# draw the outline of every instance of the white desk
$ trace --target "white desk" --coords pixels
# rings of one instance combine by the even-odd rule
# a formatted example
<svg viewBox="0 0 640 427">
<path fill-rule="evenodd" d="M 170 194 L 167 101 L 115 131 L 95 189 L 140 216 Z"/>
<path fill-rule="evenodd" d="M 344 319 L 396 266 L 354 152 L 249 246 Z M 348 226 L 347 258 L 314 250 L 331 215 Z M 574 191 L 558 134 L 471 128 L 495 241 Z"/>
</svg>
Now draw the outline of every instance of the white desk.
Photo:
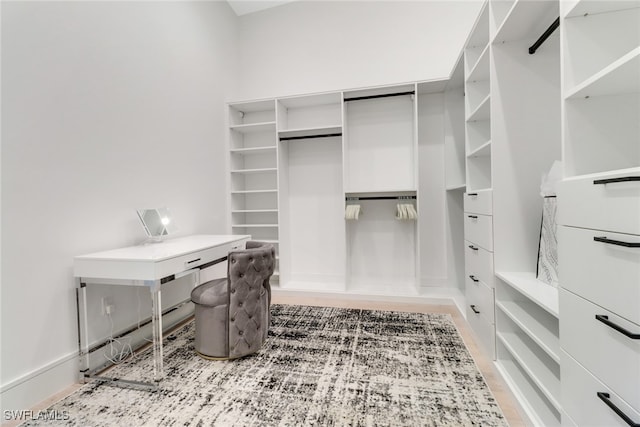
<svg viewBox="0 0 640 427">
<path fill-rule="evenodd" d="M 156 386 L 163 376 L 161 285 L 190 274 L 194 274 L 194 284 L 199 284 L 199 270 L 225 260 L 230 251 L 244 249 L 250 235 L 195 235 L 166 240 L 161 242 L 123 248 L 74 257 L 74 273 L 77 283 L 78 309 L 80 344 L 80 376 L 82 381 L 94 378 L 110 381 L 115 379 L 94 376 L 91 371 L 89 358 L 90 352 L 88 337 L 87 302 L 86 285 L 110 285 L 143 286 L 148 287 L 151 294 L 152 310 L 153 364 L 153 384 L 122 380 L 116 381 L 133 385 L 147 385 Z"/>
</svg>

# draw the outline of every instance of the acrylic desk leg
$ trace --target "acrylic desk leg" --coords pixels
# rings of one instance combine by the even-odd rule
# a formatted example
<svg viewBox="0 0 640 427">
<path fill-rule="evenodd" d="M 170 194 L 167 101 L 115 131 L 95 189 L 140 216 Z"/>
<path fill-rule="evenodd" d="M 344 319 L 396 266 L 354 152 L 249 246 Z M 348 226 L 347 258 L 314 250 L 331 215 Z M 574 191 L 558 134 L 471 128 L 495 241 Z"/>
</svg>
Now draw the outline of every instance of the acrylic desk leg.
<svg viewBox="0 0 640 427">
<path fill-rule="evenodd" d="M 152 329 L 153 351 L 153 379 L 157 382 L 161 381 L 163 377 L 163 349 L 162 340 L 163 342 L 162 313 L 160 284 L 159 280 L 150 288 L 152 301 Z"/>
<path fill-rule="evenodd" d="M 82 281 L 77 277 L 76 282 L 77 314 L 78 320 L 79 363 L 79 379 L 81 383 L 86 382 L 86 376 L 89 372 L 90 364 L 89 347 L 88 342 L 87 305 L 86 284 L 81 282 Z"/>
</svg>

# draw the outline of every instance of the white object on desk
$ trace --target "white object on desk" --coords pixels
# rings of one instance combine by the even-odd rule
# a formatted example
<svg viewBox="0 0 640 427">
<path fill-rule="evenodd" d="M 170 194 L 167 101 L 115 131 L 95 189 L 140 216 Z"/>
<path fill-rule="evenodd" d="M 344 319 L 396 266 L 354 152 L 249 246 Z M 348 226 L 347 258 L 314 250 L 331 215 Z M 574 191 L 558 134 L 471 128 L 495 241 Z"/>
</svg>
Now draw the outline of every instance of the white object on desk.
<svg viewBox="0 0 640 427">
<path fill-rule="evenodd" d="M 87 284 L 138 286 L 149 287 L 152 299 L 152 327 L 154 362 L 154 380 L 156 384 L 163 378 L 161 285 L 190 274 L 195 274 L 195 283 L 198 284 L 199 270 L 225 260 L 230 251 L 244 249 L 250 235 L 194 235 L 185 237 L 166 240 L 161 243 L 148 244 L 117 249 L 74 257 L 74 275 L 77 279 L 80 343 L 80 376 L 83 381 L 91 378 L 89 355 L 86 291 Z M 121 380 L 117 381 L 142 386 L 150 384 Z"/>
</svg>

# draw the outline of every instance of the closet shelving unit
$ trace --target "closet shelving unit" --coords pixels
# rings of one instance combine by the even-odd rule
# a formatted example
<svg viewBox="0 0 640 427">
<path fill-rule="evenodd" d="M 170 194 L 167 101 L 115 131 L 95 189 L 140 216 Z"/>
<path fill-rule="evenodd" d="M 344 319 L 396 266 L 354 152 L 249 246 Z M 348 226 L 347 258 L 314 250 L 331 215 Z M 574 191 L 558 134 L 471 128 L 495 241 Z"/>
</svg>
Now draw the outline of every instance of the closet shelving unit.
<svg viewBox="0 0 640 427">
<path fill-rule="evenodd" d="M 273 100 L 235 103 L 228 106 L 229 141 L 230 221 L 232 234 L 250 234 L 254 239 L 273 243 L 278 251 L 279 236 L 278 183 L 277 175 L 278 167 L 275 104 Z M 277 264 L 273 282 L 278 283 L 279 273 Z"/>
<path fill-rule="evenodd" d="M 279 177 L 280 187 L 279 200 L 281 219 L 281 287 L 326 291 L 343 290 L 345 275 L 344 207 L 342 169 L 343 160 L 342 92 L 319 94 L 281 98 L 277 99 L 277 131 L 279 143 Z"/>
<path fill-rule="evenodd" d="M 418 293 L 420 273 L 419 238 L 418 221 L 395 220 L 396 204 L 403 202 L 395 197 L 418 197 L 417 84 L 408 84 L 344 92 L 343 98 L 345 131 L 344 144 L 344 201 L 357 197 L 364 213 L 358 221 L 346 221 L 346 248 L 349 260 L 346 273 L 346 289 L 351 292 L 376 293 L 384 292 L 393 287 L 403 294 Z M 418 210 L 418 201 L 409 201 Z M 376 241 L 375 251 L 372 251 L 372 241 Z"/>
<path fill-rule="evenodd" d="M 576 425 L 629 425 L 640 423 L 640 344 L 595 317 L 604 316 L 613 324 L 636 334 L 640 332 L 640 294 L 638 290 L 640 255 L 638 249 L 606 244 L 598 236 L 640 245 L 640 182 L 624 180 L 640 179 L 640 5 L 640 1 L 595 1 L 575 0 L 561 3 L 561 48 L 570 54 L 563 55 L 563 153 L 565 164 L 565 178 L 560 187 L 559 200 L 560 265 L 561 271 L 560 309 L 563 315 L 561 331 L 563 423 Z"/>
<path fill-rule="evenodd" d="M 466 178 L 467 190 L 472 191 L 491 188 L 491 108 L 490 65 L 491 47 L 489 41 L 489 6 L 486 2 L 467 42 L 464 51 L 465 77 L 466 143 Z"/>
<path fill-rule="evenodd" d="M 561 156 L 560 69 L 560 31 L 553 32 L 532 55 L 528 50 L 559 16 L 559 2 L 555 0 L 528 1 L 524 0 L 490 0 L 491 56 L 491 148 L 493 180 L 494 253 L 496 313 L 496 366 L 515 395 L 529 418 L 535 425 L 548 426 L 560 425 L 562 414 L 561 399 L 558 291 L 556 287 L 538 280 L 536 274 L 543 199 L 540 194 L 541 178 Z"/>
</svg>

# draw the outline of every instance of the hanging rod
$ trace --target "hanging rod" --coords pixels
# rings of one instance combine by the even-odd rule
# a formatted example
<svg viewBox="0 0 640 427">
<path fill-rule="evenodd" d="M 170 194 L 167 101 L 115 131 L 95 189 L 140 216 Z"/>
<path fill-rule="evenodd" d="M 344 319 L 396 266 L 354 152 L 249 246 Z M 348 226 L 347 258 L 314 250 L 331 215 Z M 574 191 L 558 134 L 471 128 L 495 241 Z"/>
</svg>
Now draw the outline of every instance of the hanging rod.
<svg viewBox="0 0 640 427">
<path fill-rule="evenodd" d="M 534 54 L 536 51 L 546 40 L 560 25 L 560 18 L 558 17 L 545 31 L 538 39 L 528 50 L 529 54 Z"/>
<path fill-rule="evenodd" d="M 282 141 L 295 140 L 306 139 L 321 138 L 338 137 L 342 136 L 342 133 L 332 133 L 330 134 L 320 134 L 314 135 L 300 136 L 280 137 L 279 140 Z"/>
<path fill-rule="evenodd" d="M 367 200 L 394 200 L 398 199 L 399 200 L 416 199 L 416 196 L 368 196 L 366 197 L 346 197 L 347 202 L 348 201 Z"/>
<path fill-rule="evenodd" d="M 344 98 L 344 102 L 353 101 L 371 99 L 377 98 L 392 97 L 397 96 L 414 95 L 416 91 L 408 91 L 406 92 L 402 92 L 385 94 L 373 95 L 356 97 L 348 98 Z"/>
</svg>

